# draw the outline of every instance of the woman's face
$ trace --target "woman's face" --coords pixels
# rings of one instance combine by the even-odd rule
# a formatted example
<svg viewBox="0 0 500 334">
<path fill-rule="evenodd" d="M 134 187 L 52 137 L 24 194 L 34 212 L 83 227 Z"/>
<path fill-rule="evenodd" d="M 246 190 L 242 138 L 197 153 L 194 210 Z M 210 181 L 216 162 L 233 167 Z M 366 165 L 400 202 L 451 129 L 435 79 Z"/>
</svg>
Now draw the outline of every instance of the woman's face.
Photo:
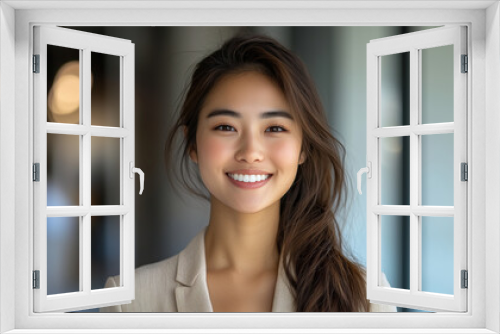
<svg viewBox="0 0 500 334">
<path fill-rule="evenodd" d="M 199 116 L 196 140 L 197 149 L 190 154 L 192 160 L 197 163 L 204 183 L 211 195 L 224 205 L 242 213 L 255 213 L 274 205 L 279 205 L 279 201 L 291 186 L 296 176 L 298 165 L 303 162 L 301 155 L 302 132 L 292 115 L 290 108 L 280 88 L 266 76 L 258 72 L 248 71 L 224 76 L 208 94 Z"/>
</svg>

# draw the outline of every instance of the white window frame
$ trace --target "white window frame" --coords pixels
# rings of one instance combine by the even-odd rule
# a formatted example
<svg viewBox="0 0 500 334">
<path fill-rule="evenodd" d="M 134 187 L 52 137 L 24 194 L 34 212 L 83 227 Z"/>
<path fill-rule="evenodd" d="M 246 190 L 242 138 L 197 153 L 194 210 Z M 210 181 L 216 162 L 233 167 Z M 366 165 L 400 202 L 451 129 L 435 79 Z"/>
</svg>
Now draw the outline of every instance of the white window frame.
<svg viewBox="0 0 500 334">
<path fill-rule="evenodd" d="M 500 132 L 498 128 L 500 121 L 500 17 L 498 1 L 315 1 L 233 1 L 229 2 L 153 1 L 4 1 L 0 3 L 0 271 L 0 333 L 23 333 L 70 332 L 85 328 L 86 332 L 101 333 L 116 329 L 127 329 L 128 333 L 144 333 L 146 327 L 167 333 L 183 332 L 178 328 L 189 328 L 196 332 L 233 332 L 238 328 L 254 328 L 253 332 L 290 332 L 290 328 L 301 328 L 293 332 L 346 332 L 341 328 L 350 328 L 349 333 L 448 333 L 455 332 L 478 333 L 500 333 L 500 236 L 498 204 L 500 200 Z M 469 271 L 468 312 L 427 314 L 415 313 L 381 314 L 365 313 L 343 314 L 293 313 L 271 314 L 173 314 L 33 314 L 31 281 L 32 259 L 32 227 L 33 217 L 31 169 L 33 121 L 32 117 L 32 85 L 30 73 L 31 64 L 32 28 L 35 24 L 60 25 L 115 25 L 119 26 L 204 25 L 317 25 L 370 26 L 398 25 L 430 26 L 454 24 L 468 25 L 470 48 L 468 114 L 469 187 L 468 228 Z"/>
</svg>

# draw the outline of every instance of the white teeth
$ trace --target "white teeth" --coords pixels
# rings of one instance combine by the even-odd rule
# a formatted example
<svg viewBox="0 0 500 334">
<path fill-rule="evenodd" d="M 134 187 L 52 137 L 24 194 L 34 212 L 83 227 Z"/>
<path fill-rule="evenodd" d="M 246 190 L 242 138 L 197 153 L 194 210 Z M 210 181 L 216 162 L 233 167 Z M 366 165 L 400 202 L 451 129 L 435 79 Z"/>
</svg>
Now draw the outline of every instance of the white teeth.
<svg viewBox="0 0 500 334">
<path fill-rule="evenodd" d="M 229 176 L 234 179 L 238 181 L 245 182 L 258 182 L 266 179 L 271 175 L 250 175 L 234 174 L 230 174 L 228 173 Z"/>
</svg>

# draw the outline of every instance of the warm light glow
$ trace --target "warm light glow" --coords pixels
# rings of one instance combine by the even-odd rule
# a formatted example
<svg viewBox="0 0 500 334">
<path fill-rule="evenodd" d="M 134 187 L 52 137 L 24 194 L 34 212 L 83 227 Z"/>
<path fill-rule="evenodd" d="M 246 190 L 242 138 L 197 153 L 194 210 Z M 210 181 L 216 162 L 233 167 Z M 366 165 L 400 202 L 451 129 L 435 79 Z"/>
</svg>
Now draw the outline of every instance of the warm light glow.
<svg viewBox="0 0 500 334">
<path fill-rule="evenodd" d="M 62 66 L 58 71 L 48 95 L 48 107 L 54 122 L 62 121 L 66 123 L 70 119 L 77 121 L 79 116 L 78 116 L 80 92 L 79 74 L 80 68 L 79 61 L 70 61 Z M 63 117 L 66 121 L 63 121 Z"/>
<path fill-rule="evenodd" d="M 52 88 L 54 91 L 52 107 L 52 112 L 59 114 L 68 114 L 74 112 L 78 109 L 79 105 L 79 77 L 74 75 L 64 75 L 59 77 L 57 81 Z"/>
</svg>

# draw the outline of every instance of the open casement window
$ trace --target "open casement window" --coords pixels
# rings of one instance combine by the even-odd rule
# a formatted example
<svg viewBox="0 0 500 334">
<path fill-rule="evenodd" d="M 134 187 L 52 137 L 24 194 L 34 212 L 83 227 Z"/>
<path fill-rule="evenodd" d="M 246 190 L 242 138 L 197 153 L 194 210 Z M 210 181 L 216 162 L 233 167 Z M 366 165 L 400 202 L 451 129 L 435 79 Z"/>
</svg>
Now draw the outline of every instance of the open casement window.
<svg viewBox="0 0 500 334">
<path fill-rule="evenodd" d="M 129 302 L 134 299 L 134 177 L 134 132 L 134 45 L 130 41 L 57 27 L 35 26 L 34 31 L 33 79 L 34 85 L 34 240 L 33 287 L 35 312 L 78 310 Z M 93 276 L 100 264 L 93 263 L 92 253 L 107 249 L 113 268 L 108 275 L 120 275 L 119 287 L 103 289 L 103 284 Z M 93 87 L 99 77 L 104 75 L 104 85 Z M 106 64 L 100 67 L 92 64 Z M 98 235 L 105 234 L 105 239 Z"/>
<path fill-rule="evenodd" d="M 467 214 L 467 144 L 466 121 L 467 99 L 467 64 L 466 27 L 447 26 L 370 41 L 367 47 L 367 179 L 367 288 L 368 298 L 373 302 L 390 304 L 409 308 L 436 311 L 466 311 L 467 288 Z M 383 248 L 392 243 L 399 244 L 398 253 Z M 391 281 L 390 271 L 397 271 L 402 279 Z M 391 287 L 383 287 L 384 275 L 388 278 Z M 436 280 L 441 281 L 439 285 L 433 284 Z"/>
</svg>

